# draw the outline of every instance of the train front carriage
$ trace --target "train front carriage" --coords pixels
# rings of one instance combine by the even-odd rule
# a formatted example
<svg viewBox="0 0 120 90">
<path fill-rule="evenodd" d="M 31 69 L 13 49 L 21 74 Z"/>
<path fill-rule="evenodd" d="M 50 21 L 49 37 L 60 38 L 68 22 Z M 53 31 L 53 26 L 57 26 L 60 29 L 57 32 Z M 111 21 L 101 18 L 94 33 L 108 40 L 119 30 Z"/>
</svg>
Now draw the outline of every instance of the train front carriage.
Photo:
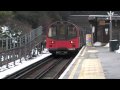
<svg viewBox="0 0 120 90">
<path fill-rule="evenodd" d="M 56 22 L 50 25 L 48 31 L 46 41 L 46 48 L 48 48 L 49 52 L 54 53 L 52 54 L 67 52 L 73 52 L 77 51 L 80 47 L 80 35 L 79 28 L 75 25 L 69 22 L 65 21 L 59 21 L 57 22 Z"/>
</svg>

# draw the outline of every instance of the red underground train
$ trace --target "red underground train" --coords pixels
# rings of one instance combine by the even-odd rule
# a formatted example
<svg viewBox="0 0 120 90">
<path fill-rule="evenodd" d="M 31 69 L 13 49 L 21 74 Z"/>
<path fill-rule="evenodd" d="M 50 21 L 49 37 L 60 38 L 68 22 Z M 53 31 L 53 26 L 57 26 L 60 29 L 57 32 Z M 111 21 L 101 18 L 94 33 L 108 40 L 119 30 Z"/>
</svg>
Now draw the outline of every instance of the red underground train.
<svg viewBox="0 0 120 90">
<path fill-rule="evenodd" d="M 82 46 L 80 38 L 80 31 L 78 26 L 70 22 L 66 21 L 59 21 L 52 23 L 48 28 L 48 30 L 46 40 L 46 47 L 49 51 L 49 52 L 53 54 L 60 53 L 69 53 L 73 52 L 73 53 L 78 51 Z"/>
</svg>

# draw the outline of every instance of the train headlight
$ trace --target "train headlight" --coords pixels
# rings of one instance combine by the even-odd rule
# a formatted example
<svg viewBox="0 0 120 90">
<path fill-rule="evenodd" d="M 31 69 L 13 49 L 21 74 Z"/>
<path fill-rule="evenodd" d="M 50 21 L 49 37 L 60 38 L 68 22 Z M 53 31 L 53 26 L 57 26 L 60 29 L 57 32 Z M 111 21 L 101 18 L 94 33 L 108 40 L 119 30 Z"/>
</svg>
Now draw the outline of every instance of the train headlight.
<svg viewBox="0 0 120 90">
<path fill-rule="evenodd" d="M 71 41 L 69 42 L 72 44 L 75 42 Z"/>
<path fill-rule="evenodd" d="M 52 41 L 51 40 L 51 44 L 54 44 L 56 42 Z"/>
</svg>

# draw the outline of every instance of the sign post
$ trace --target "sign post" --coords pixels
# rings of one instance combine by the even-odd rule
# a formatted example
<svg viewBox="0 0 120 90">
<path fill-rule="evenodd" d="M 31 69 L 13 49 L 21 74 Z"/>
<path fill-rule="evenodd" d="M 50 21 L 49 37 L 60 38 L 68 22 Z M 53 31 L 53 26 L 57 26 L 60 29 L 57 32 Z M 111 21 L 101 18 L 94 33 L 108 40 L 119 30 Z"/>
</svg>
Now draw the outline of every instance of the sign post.
<svg viewBox="0 0 120 90">
<path fill-rule="evenodd" d="M 111 46 L 112 34 L 112 17 L 114 14 L 114 12 L 110 12 L 112 11 L 108 12 L 107 12 L 110 18 L 110 32 L 109 30 L 110 39 L 109 44 L 110 50 L 111 52 Z"/>
</svg>

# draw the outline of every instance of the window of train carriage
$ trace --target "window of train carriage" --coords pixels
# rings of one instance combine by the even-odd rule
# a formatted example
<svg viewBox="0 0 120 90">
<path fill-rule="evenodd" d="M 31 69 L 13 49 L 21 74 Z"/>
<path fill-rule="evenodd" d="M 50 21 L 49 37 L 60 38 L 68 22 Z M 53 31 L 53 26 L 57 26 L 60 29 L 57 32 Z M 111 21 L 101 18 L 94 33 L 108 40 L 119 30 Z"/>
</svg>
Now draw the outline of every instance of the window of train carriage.
<svg viewBox="0 0 120 90">
<path fill-rule="evenodd" d="M 56 27 L 51 27 L 49 28 L 48 37 L 54 38 L 55 36 L 56 38 Z"/>
<path fill-rule="evenodd" d="M 68 38 L 73 38 L 77 36 L 77 32 L 75 27 L 73 26 L 69 26 L 68 29 Z"/>
</svg>

